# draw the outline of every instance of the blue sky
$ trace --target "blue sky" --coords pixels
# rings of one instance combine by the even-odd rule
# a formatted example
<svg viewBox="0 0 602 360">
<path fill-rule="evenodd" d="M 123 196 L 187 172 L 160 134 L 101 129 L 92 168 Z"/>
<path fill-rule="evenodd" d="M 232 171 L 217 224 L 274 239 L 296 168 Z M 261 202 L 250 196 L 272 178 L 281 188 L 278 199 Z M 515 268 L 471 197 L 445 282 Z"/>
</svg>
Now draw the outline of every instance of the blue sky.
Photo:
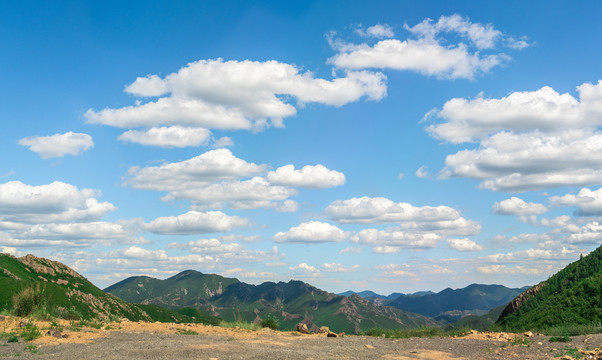
<svg viewBox="0 0 602 360">
<path fill-rule="evenodd" d="M 299 279 L 333 292 L 370 289 L 383 294 L 463 287 L 471 283 L 496 283 L 514 287 L 536 284 L 598 246 L 602 237 L 602 86 L 599 67 L 602 29 L 596 16 L 602 10 L 597 2 L 413 2 L 408 1 L 166 2 L 63 2 L 15 2 L 5 5 L 0 16 L 0 72 L 0 118 L 2 122 L 0 176 L 0 249 L 15 255 L 31 253 L 67 263 L 102 288 L 134 274 L 165 278 L 187 269 L 233 277 L 252 283 Z"/>
</svg>

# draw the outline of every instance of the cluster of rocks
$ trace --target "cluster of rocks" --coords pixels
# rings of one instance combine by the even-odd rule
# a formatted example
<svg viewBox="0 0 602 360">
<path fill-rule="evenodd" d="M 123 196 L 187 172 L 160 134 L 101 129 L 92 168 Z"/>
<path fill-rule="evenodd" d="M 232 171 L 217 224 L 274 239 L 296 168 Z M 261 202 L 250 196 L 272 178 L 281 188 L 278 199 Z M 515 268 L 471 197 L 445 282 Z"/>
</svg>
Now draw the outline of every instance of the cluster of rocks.
<svg viewBox="0 0 602 360">
<path fill-rule="evenodd" d="M 329 337 L 335 337 L 345 335 L 343 334 L 337 334 L 331 331 L 330 330 L 327 326 L 323 326 L 316 332 L 319 334 L 326 334 L 328 338 Z M 301 322 L 297 324 L 296 328 L 297 332 L 301 333 L 302 334 L 310 334 L 310 332 L 308 329 L 307 325 Z"/>
</svg>

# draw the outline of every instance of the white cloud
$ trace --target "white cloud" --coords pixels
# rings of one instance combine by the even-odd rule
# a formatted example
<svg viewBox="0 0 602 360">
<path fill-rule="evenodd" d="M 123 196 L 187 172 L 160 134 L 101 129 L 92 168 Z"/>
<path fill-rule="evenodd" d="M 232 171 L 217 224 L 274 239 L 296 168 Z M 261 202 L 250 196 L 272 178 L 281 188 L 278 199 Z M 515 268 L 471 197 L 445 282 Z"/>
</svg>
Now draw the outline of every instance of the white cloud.
<svg viewBox="0 0 602 360">
<path fill-rule="evenodd" d="M 551 202 L 557 205 L 571 206 L 575 206 L 579 209 L 576 214 L 582 216 L 598 216 L 602 215 L 602 187 L 594 191 L 587 188 L 582 188 L 577 195 L 569 194 L 562 196 L 554 196 L 550 198 Z"/>
<path fill-rule="evenodd" d="M 480 245 L 473 241 L 467 238 L 462 239 L 447 239 L 447 243 L 449 247 L 455 250 L 463 252 L 481 251 L 485 249 Z"/>
<path fill-rule="evenodd" d="M 499 99 L 452 99 L 446 103 L 441 111 L 432 111 L 428 114 L 435 114 L 444 121 L 426 128 L 433 137 L 456 143 L 479 141 L 479 148 L 463 150 L 446 157 L 446 166 L 441 172 L 441 178 L 466 177 L 481 181 L 480 187 L 497 191 L 518 192 L 565 186 L 587 186 L 602 183 L 602 133 L 596 129 L 602 125 L 602 80 L 595 84 L 585 83 L 576 88 L 579 94 L 578 100 L 569 94 L 560 94 L 548 86 L 535 91 L 515 92 Z"/>
<path fill-rule="evenodd" d="M 198 188 L 220 180 L 229 180 L 261 174 L 266 171 L 266 166 L 247 162 L 234 156 L 229 149 L 216 149 L 184 161 L 143 168 L 137 167 L 130 168 L 128 172 L 129 179 L 126 181 L 134 188 L 164 191 L 174 191 Z"/>
<path fill-rule="evenodd" d="M 0 185 L 0 221 L 31 224 L 59 222 L 88 221 L 98 220 L 110 211 L 116 210 L 115 206 L 108 202 L 99 202 L 95 197 L 99 196 L 100 192 L 90 189 L 84 189 L 80 190 L 75 186 L 65 183 L 56 181 L 50 184 L 37 186 L 27 185 L 19 181 L 12 181 Z"/>
<path fill-rule="evenodd" d="M 215 148 L 219 148 L 232 147 L 234 144 L 233 140 L 230 137 L 224 136 L 217 139 L 215 139 L 212 145 Z"/>
<path fill-rule="evenodd" d="M 397 228 L 390 228 L 385 230 L 369 229 L 365 229 L 351 237 L 350 242 L 371 246 L 376 253 L 394 253 L 398 252 L 402 249 L 423 250 L 437 247 L 438 244 L 443 237 L 434 233 L 423 233 L 407 232 Z"/>
<path fill-rule="evenodd" d="M 376 266 L 374 268 L 377 270 L 384 270 L 378 275 L 384 277 L 394 277 L 392 278 L 401 277 L 409 277 L 414 278 L 418 276 L 416 274 L 409 271 L 403 267 L 399 265 L 395 264 L 390 264 L 386 265 Z"/>
<path fill-rule="evenodd" d="M 118 139 L 125 142 L 131 142 L 146 145 L 171 148 L 196 147 L 207 144 L 211 134 L 209 130 L 202 128 L 195 128 L 175 126 L 169 127 L 154 127 L 144 131 L 136 130 L 130 130 L 120 135 Z"/>
<path fill-rule="evenodd" d="M 345 266 L 339 263 L 324 263 L 321 267 L 322 270 L 328 272 L 352 272 L 357 271 L 360 267 L 360 265 Z"/>
<path fill-rule="evenodd" d="M 516 197 L 512 197 L 510 198 L 494 204 L 492 208 L 493 213 L 499 215 L 513 215 L 520 216 L 533 215 L 537 215 L 542 214 L 548 211 L 548 209 L 545 205 L 536 203 L 528 203 L 521 199 Z"/>
<path fill-rule="evenodd" d="M 309 273 L 319 273 L 319 270 L 313 266 L 306 264 L 308 263 L 303 262 L 293 267 L 289 267 L 289 270 L 296 272 Z"/>
<path fill-rule="evenodd" d="M 560 94 L 550 87 L 545 86 L 536 91 L 514 92 L 499 99 L 488 99 L 481 97 L 473 99 L 455 98 L 446 102 L 441 110 L 430 113 L 445 121 L 438 124 L 433 124 L 427 128 L 430 134 L 436 138 L 455 143 L 463 143 L 485 138 L 489 135 L 500 131 L 507 130 L 517 133 L 535 130 L 546 133 L 561 134 L 568 129 L 591 129 L 602 123 L 602 108 L 599 104 L 602 99 L 602 81 L 595 85 L 585 83 L 577 88 L 580 95 L 580 102 L 568 93 Z"/>
<path fill-rule="evenodd" d="M 345 77 L 326 80 L 314 77 L 311 72 L 300 73 L 299 69 L 295 66 L 275 61 L 225 61 L 216 59 L 193 62 L 162 79 L 155 75 L 137 78 L 135 82 L 126 87 L 126 92 L 136 96 L 164 96 L 154 100 L 119 109 L 89 110 L 84 114 L 89 122 L 125 128 L 132 127 L 151 127 L 163 125 L 175 125 L 229 130 L 250 129 L 266 126 L 269 120 L 274 126 L 282 126 L 282 118 L 294 115 L 297 108 L 284 100 L 292 97 L 300 103 L 315 102 L 330 105 L 339 106 L 358 100 L 363 97 L 373 100 L 379 100 L 386 94 L 385 78 L 383 74 L 364 71 L 348 72 Z"/>
<path fill-rule="evenodd" d="M 221 232 L 227 232 L 234 228 L 245 228 L 250 226 L 249 220 L 235 216 L 229 216 L 220 211 L 210 211 L 206 212 L 190 211 L 186 213 L 178 216 L 160 217 L 143 226 L 145 229 L 154 233 L 172 235 L 182 235 L 199 234 Z"/>
<path fill-rule="evenodd" d="M 299 209 L 299 205 L 296 201 L 292 200 L 285 200 L 276 207 L 275 210 L 279 212 L 295 212 Z"/>
<path fill-rule="evenodd" d="M 330 39 L 331 46 L 340 53 L 330 58 L 329 62 L 341 68 L 351 69 L 384 68 L 415 71 L 425 75 L 441 78 L 461 78 L 472 79 L 480 73 L 486 72 L 510 59 L 506 54 L 499 52 L 488 54 L 482 54 L 482 50 L 495 50 L 496 45 L 503 39 L 502 45 L 509 45 L 514 49 L 520 49 L 529 45 L 525 40 L 521 42 L 506 40 L 511 38 L 496 30 L 490 24 L 484 25 L 477 23 L 471 23 L 468 18 L 463 18 L 458 15 L 442 16 L 436 24 L 430 18 L 412 27 L 407 26 L 403 27 L 418 38 L 405 40 L 391 39 L 382 40 L 373 45 L 365 43 L 357 45 L 346 43 L 340 40 Z M 374 28 L 373 32 L 384 37 L 393 37 L 392 31 L 386 32 L 384 28 Z M 452 37 L 445 39 L 440 35 L 447 34 L 458 35 L 468 42 L 458 42 Z M 367 32 L 359 29 L 358 34 L 368 36 Z"/>
<path fill-rule="evenodd" d="M 337 227 L 326 223 L 315 221 L 311 221 L 302 223 L 298 226 L 290 228 L 287 232 L 278 232 L 274 237 L 274 241 L 279 242 L 310 243 L 339 242 L 344 241 L 349 235 Z"/>
<path fill-rule="evenodd" d="M 266 261 L 274 261 L 281 260 L 285 255 L 279 252 L 278 248 L 275 246 L 269 251 L 248 250 L 245 246 L 234 242 L 226 243 L 215 238 L 201 239 L 190 241 L 186 243 L 179 243 L 175 242 L 171 243 L 166 247 L 169 249 L 185 249 L 191 253 L 209 255 L 214 258 L 219 262 L 225 263 L 246 262 L 255 262 L 262 263 Z"/>
<path fill-rule="evenodd" d="M 293 165 L 287 165 L 280 167 L 274 171 L 269 172 L 267 175 L 267 180 L 276 185 L 280 185 L 297 187 L 316 188 L 325 188 L 339 186 L 345 184 L 345 177 L 343 173 L 333 170 L 331 170 L 320 164 L 314 166 L 308 165 L 304 166 L 301 170 L 296 170 Z"/>
<path fill-rule="evenodd" d="M 365 30 L 361 27 L 357 27 L 356 31 L 359 35 L 363 37 L 386 38 L 391 38 L 395 35 L 391 26 L 386 24 L 377 24 L 369 27 Z"/>
<path fill-rule="evenodd" d="M 361 247 L 357 247 L 351 246 L 352 247 L 347 247 L 339 251 L 339 254 L 346 254 L 348 253 L 359 254 L 362 252 L 362 248 Z"/>
<path fill-rule="evenodd" d="M 427 166 L 421 166 L 415 173 L 415 175 L 419 178 L 426 178 L 430 176 L 430 175 L 427 170 Z"/>
<path fill-rule="evenodd" d="M 168 195 L 162 199 L 166 201 L 188 199 L 201 207 L 222 207 L 222 202 L 228 202 L 231 208 L 238 209 L 249 209 L 261 207 L 275 207 L 273 200 L 285 200 L 289 197 L 298 194 L 297 190 L 281 186 L 276 186 L 272 185 L 262 177 L 256 177 L 245 181 L 226 181 L 197 188 L 193 187 L 185 188 L 181 190 L 171 190 Z M 289 207 L 294 205 L 288 202 Z M 288 209 L 286 207 L 280 209 Z"/>
<path fill-rule="evenodd" d="M 426 19 L 420 23 L 412 27 L 406 25 L 405 28 L 412 33 L 421 37 L 428 38 L 435 38 L 435 36 L 443 32 L 452 32 L 466 38 L 479 49 L 489 49 L 494 48 L 499 39 L 503 38 L 504 34 L 498 30 L 494 29 L 491 24 L 483 25 L 479 23 L 471 23 L 468 18 L 464 18 L 457 14 L 449 16 L 441 16 L 435 24 L 432 19 Z"/>
<path fill-rule="evenodd" d="M 412 221 L 419 221 L 426 222 L 452 220 L 460 218 L 460 212 L 450 207 L 444 206 L 430 207 L 432 206 L 415 207 L 408 203 L 396 203 L 387 198 L 377 197 L 376 198 L 364 197 L 360 198 L 353 198 L 346 200 L 337 200 L 331 203 L 324 211 L 327 217 L 340 223 L 373 224 L 382 223 L 392 223 Z"/>
<path fill-rule="evenodd" d="M 78 155 L 82 152 L 87 150 L 94 146 L 94 144 L 91 136 L 87 134 L 68 132 L 63 134 L 57 134 L 49 136 L 39 136 L 24 138 L 18 141 L 19 145 L 29 146 L 30 150 L 39 154 L 43 159 L 61 157 L 68 155 Z"/>
</svg>

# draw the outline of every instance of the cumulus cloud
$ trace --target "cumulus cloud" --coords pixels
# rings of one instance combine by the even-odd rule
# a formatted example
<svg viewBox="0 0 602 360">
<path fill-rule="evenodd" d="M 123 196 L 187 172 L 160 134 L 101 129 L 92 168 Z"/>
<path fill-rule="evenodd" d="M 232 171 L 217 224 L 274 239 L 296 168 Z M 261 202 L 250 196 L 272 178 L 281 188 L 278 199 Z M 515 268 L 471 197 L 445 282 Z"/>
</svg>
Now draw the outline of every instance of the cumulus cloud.
<svg viewBox="0 0 602 360">
<path fill-rule="evenodd" d="M 306 166 L 298 170 L 292 165 L 283 166 L 274 171 L 266 172 L 269 165 L 250 163 L 233 155 L 229 149 L 216 149 L 187 160 L 147 167 L 132 167 L 128 171 L 125 183 L 135 188 L 168 192 L 162 197 L 162 201 L 185 200 L 191 201 L 193 210 L 220 209 L 226 206 L 236 209 L 270 208 L 280 212 L 296 212 L 300 204 L 289 198 L 298 194 L 298 190 L 292 187 L 325 188 L 344 184 L 345 178 L 343 174 L 337 171 L 328 169 L 322 165 Z"/>
<path fill-rule="evenodd" d="M 80 133 L 69 132 L 62 134 L 57 134 L 49 136 L 38 136 L 23 138 L 18 141 L 19 145 L 29 146 L 30 150 L 39 154 L 43 159 L 61 157 L 68 155 L 78 155 L 82 152 L 87 150 L 94 146 L 94 145 L 91 135 Z"/>
<path fill-rule="evenodd" d="M 229 149 L 216 149 L 184 161 L 143 168 L 133 167 L 129 169 L 127 183 L 135 188 L 162 191 L 173 191 L 198 188 L 220 180 L 231 180 L 261 174 L 267 169 L 266 165 L 259 165 L 247 162 L 234 156 Z"/>
<path fill-rule="evenodd" d="M 147 130 L 130 130 L 120 135 L 118 139 L 122 141 L 154 146 L 172 148 L 195 147 L 207 144 L 211 134 L 209 130 L 202 128 L 195 128 L 175 126 L 169 127 L 154 127 Z"/>
<path fill-rule="evenodd" d="M 485 249 L 482 246 L 471 240 L 467 238 L 462 239 L 447 239 L 447 243 L 449 247 L 455 250 L 462 252 L 466 252 L 481 251 Z"/>
<path fill-rule="evenodd" d="M 328 60 L 337 67 L 349 69 L 383 68 L 415 71 L 428 76 L 435 76 L 439 78 L 461 78 L 472 79 L 480 73 L 486 72 L 495 67 L 508 61 L 510 57 L 500 51 L 489 54 L 483 54 L 483 50 L 494 50 L 497 45 L 511 44 L 513 49 L 525 48 L 528 44 L 523 38 L 523 42 L 511 41 L 499 41 L 503 39 L 512 39 L 489 25 L 484 25 L 470 22 L 469 18 L 464 18 L 458 15 L 443 16 L 435 23 L 430 18 L 412 27 L 407 25 L 403 27 L 417 38 L 402 40 L 394 39 L 387 39 L 379 41 L 373 45 L 365 43 L 357 45 L 330 38 L 331 46 L 339 53 Z M 374 33 L 389 37 L 393 36 L 392 32 L 386 32 L 379 28 L 373 28 Z M 459 35 L 464 41 L 455 42 L 452 37 L 444 38 L 443 34 Z M 359 30 L 360 35 L 368 35 L 367 31 Z"/>
<path fill-rule="evenodd" d="M 574 206 L 578 207 L 577 215 L 582 216 L 598 216 L 602 215 L 602 187 L 594 191 L 587 188 L 582 188 L 577 195 L 569 194 L 562 196 L 554 196 L 549 199 L 555 205 Z"/>
<path fill-rule="evenodd" d="M 548 211 L 548 209 L 545 205 L 536 203 L 528 203 L 521 199 L 516 197 L 512 197 L 510 198 L 494 204 L 492 208 L 493 213 L 499 215 L 513 215 L 520 216 L 533 215 L 537 215 L 542 214 Z"/>
<path fill-rule="evenodd" d="M 377 24 L 367 28 L 364 30 L 361 26 L 356 29 L 357 34 L 363 37 L 385 38 L 389 38 L 394 37 L 394 33 L 393 29 L 390 25 L 384 24 Z"/>
<path fill-rule="evenodd" d="M 206 212 L 190 211 L 186 213 L 178 216 L 160 217 L 144 225 L 145 229 L 154 233 L 172 235 L 186 235 L 210 233 L 223 232 L 227 232 L 234 228 L 248 228 L 251 224 L 249 220 L 235 216 L 230 216 L 220 211 L 210 211 Z"/>
<path fill-rule="evenodd" d="M 416 207 L 408 203 L 396 203 L 389 199 L 380 197 L 373 198 L 367 197 L 353 198 L 346 200 L 337 200 L 331 203 L 324 211 L 327 217 L 340 223 L 373 224 L 382 223 L 392 223 L 412 221 L 422 221 L 426 222 L 452 220 L 460 218 L 460 212 L 450 207 L 444 206 L 431 207 L 431 206 Z"/>
<path fill-rule="evenodd" d="M 276 185 L 280 185 L 297 187 L 316 188 L 325 188 L 339 186 L 345 184 L 345 177 L 343 173 L 334 170 L 330 170 L 321 164 L 313 166 L 308 165 L 299 170 L 296 170 L 293 165 L 287 165 L 280 167 L 274 171 L 269 172 L 267 175 L 267 180 Z"/>
<path fill-rule="evenodd" d="M 166 247 L 169 249 L 185 249 L 189 252 L 195 254 L 200 254 L 209 255 L 221 262 L 228 262 L 233 263 L 234 261 L 241 262 L 260 262 L 281 260 L 285 255 L 279 252 L 278 248 L 275 246 L 269 251 L 264 251 L 250 250 L 240 244 L 233 242 L 226 243 L 222 240 L 214 238 L 208 239 L 201 239 L 190 241 L 186 243 L 179 243 L 175 242 L 171 243 Z"/>
<path fill-rule="evenodd" d="M 322 270 L 328 272 L 352 272 L 357 271 L 360 267 L 360 265 L 345 266 L 339 263 L 324 263 L 321 267 Z"/>
<path fill-rule="evenodd" d="M 19 181 L 12 181 L 0 185 L 0 221 L 18 223 L 33 224 L 59 222 L 66 222 L 91 221 L 100 219 L 109 212 L 116 210 L 115 206 L 108 202 L 99 202 L 96 197 L 100 196 L 100 192 L 90 189 L 79 189 L 75 186 L 65 183 L 56 181 L 50 184 L 35 186 L 25 184 Z"/>
<path fill-rule="evenodd" d="M 296 272 L 309 273 L 319 273 L 319 269 L 304 262 L 292 267 L 289 267 L 289 270 Z"/>
<path fill-rule="evenodd" d="M 421 250 L 435 248 L 443 237 L 435 233 L 418 233 L 409 231 L 405 231 L 399 228 L 390 228 L 385 230 L 369 229 L 365 229 L 356 234 L 351 237 L 350 242 L 371 246 L 375 253 L 397 253 L 402 249 Z"/>
<path fill-rule="evenodd" d="M 161 78 L 155 74 L 138 78 L 124 90 L 130 94 L 141 97 L 160 97 L 147 102 L 116 109 L 109 108 L 98 111 L 90 109 L 84 114 L 88 121 L 122 128 L 168 126 L 176 125 L 209 129 L 239 130 L 260 128 L 270 124 L 281 127 L 283 118 L 296 114 L 296 107 L 285 100 L 296 99 L 299 104 L 314 102 L 328 105 L 339 106 L 358 100 L 363 97 L 373 100 L 379 100 L 386 95 L 385 76 L 379 73 L 364 71 L 348 71 L 346 76 L 329 80 L 317 78 L 310 72 L 301 73 L 299 68 L 292 65 L 273 61 L 225 61 L 221 59 L 193 61 L 178 71 Z"/>
<path fill-rule="evenodd" d="M 348 234 L 337 227 L 323 222 L 315 221 L 303 222 L 298 226 L 290 228 L 287 232 L 278 232 L 274 237 L 275 242 L 312 243 L 340 242 L 345 240 L 348 236 Z"/>
<path fill-rule="evenodd" d="M 602 80 L 595 84 L 586 83 L 578 87 L 579 100 L 568 94 L 560 94 L 548 87 L 532 92 L 515 92 L 500 99 L 452 99 L 444 105 L 443 110 L 430 112 L 445 121 L 427 127 L 432 136 L 455 143 L 479 141 L 479 148 L 461 151 L 447 156 L 444 169 L 440 173 L 441 178 L 456 177 L 466 177 L 481 181 L 479 187 L 497 191 L 518 192 L 565 186 L 589 186 L 602 182 L 602 135 L 597 129 L 602 123 Z"/>
</svg>

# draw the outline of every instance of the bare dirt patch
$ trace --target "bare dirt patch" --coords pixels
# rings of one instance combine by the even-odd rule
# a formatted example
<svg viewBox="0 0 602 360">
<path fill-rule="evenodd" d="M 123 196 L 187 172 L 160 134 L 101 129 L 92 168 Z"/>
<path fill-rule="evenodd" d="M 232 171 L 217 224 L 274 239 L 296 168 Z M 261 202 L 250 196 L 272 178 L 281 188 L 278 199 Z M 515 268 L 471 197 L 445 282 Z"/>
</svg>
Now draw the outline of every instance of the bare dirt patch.
<svg viewBox="0 0 602 360">
<path fill-rule="evenodd" d="M 573 337 L 570 343 L 549 343 L 549 337 L 534 335 L 527 337 L 523 334 L 491 333 L 473 332 L 461 338 L 445 337 L 398 339 L 390 339 L 361 336 L 350 336 L 327 338 L 326 334 L 301 335 L 296 332 L 283 332 L 264 329 L 257 331 L 192 324 L 156 323 L 125 321 L 87 326 L 76 326 L 78 322 L 58 321 L 54 324 L 41 321 L 33 321 L 44 335 L 53 325 L 61 330 L 61 337 L 45 335 L 29 343 L 9 343 L 5 340 L 0 340 L 0 358 L 41 359 L 51 358 L 56 359 L 106 360 L 119 359 L 267 359 L 388 359 L 392 360 L 425 359 L 455 360 L 460 359 L 550 359 L 570 356 L 583 359 L 602 359 L 602 335 L 593 335 Z M 19 331 L 19 323 L 22 319 L 8 317 L 0 323 L 0 331 L 6 333 Z"/>
</svg>

